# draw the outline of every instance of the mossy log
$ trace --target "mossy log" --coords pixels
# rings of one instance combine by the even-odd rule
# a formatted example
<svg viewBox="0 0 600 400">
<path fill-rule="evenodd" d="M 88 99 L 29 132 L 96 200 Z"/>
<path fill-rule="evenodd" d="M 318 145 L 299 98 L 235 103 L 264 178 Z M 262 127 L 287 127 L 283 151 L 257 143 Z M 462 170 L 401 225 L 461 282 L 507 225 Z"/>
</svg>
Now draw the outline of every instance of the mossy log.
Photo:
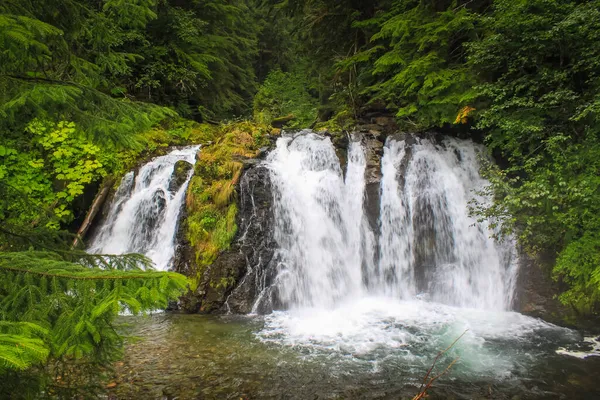
<svg viewBox="0 0 600 400">
<path fill-rule="evenodd" d="M 282 128 L 289 122 L 296 118 L 293 114 L 289 114 L 289 115 L 276 118 L 272 119 L 271 125 L 272 127 L 280 129 Z"/>
</svg>

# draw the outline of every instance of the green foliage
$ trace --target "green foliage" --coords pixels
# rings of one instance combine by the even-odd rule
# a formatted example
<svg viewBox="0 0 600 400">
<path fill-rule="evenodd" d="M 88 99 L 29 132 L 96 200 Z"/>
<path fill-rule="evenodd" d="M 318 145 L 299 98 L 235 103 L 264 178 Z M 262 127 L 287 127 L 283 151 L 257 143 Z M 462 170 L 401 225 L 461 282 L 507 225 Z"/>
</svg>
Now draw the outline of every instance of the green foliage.
<svg viewBox="0 0 600 400">
<path fill-rule="evenodd" d="M 153 271 L 147 258 L 140 255 L 115 256 L 93 255 L 70 249 L 74 236 L 59 230 L 60 222 L 66 221 L 72 202 L 90 181 L 104 173 L 102 163 L 116 156 L 102 154 L 99 147 L 90 143 L 73 123 L 64 121 L 57 124 L 36 120 L 27 127 L 29 146 L 14 140 L 1 147 L 3 178 L 0 182 L 0 327 L 0 376 L 3 380 L 0 398 L 37 398 L 40 393 L 67 398 L 92 395 L 96 389 L 89 386 L 90 382 L 97 382 L 102 372 L 119 355 L 122 342 L 114 327 L 114 319 L 123 309 L 133 313 L 142 313 L 165 307 L 169 299 L 176 299 L 187 283 L 186 277 L 176 274 Z"/>
<path fill-rule="evenodd" d="M 165 129 L 155 128 L 131 137 L 145 147 L 117 151 L 116 147 L 110 144 L 98 144 L 88 139 L 84 132 L 75 123 L 67 121 L 54 122 L 36 119 L 29 123 L 19 137 L 7 138 L 0 147 L 0 178 L 5 185 L 18 189 L 20 194 L 5 199 L 4 204 L 0 204 L 0 215 L 6 223 L 20 225 L 27 224 L 40 225 L 40 214 L 52 215 L 44 223 L 56 229 L 72 221 L 74 216 L 73 204 L 91 183 L 98 182 L 108 175 L 120 176 L 133 167 L 142 156 L 154 153 L 169 145 L 187 143 L 209 137 L 206 132 L 211 132 L 200 125 L 189 125 L 184 128 Z M 19 201 L 19 196 L 27 196 L 27 202 L 23 203 Z M 183 125 L 175 122 L 174 126 Z"/>
<path fill-rule="evenodd" d="M 3 50 L 0 54 L 0 130 L 16 130 L 34 118 L 73 121 L 87 133 L 99 139 L 132 145 L 127 138 L 133 133 L 143 131 L 176 111 L 181 115 L 199 120 L 216 117 L 221 118 L 248 113 L 256 84 L 254 69 L 259 52 L 258 37 L 268 26 L 263 15 L 264 6 L 257 2 L 242 0 L 229 1 L 219 0 L 185 3 L 168 0 L 112 0 L 104 2 L 61 0 L 39 3 L 8 0 L 0 4 L 0 41 Z M 156 107 L 148 102 L 172 108 Z M 262 37 L 275 37 L 273 33 Z"/>
<path fill-rule="evenodd" d="M 475 36 L 475 26 L 476 16 L 465 6 L 472 1 L 452 1 L 444 11 L 438 11 L 434 5 L 424 2 L 403 0 L 394 2 L 390 11 L 382 14 L 369 23 L 377 23 L 379 31 L 370 38 L 376 46 L 356 56 L 366 60 L 376 56 L 371 73 L 377 77 L 377 83 L 365 89 L 371 96 L 371 102 L 384 101 L 390 109 L 396 110 L 399 119 L 410 123 L 414 127 L 421 128 L 452 123 L 461 107 L 470 103 L 474 96 L 472 86 L 475 80 L 471 72 L 464 62 L 466 55 L 464 43 Z"/>
<path fill-rule="evenodd" d="M 76 217 L 73 204 L 108 175 L 119 176 L 129 169 L 142 157 L 160 150 L 167 145 L 210 141 L 213 135 L 213 130 L 176 121 L 176 112 L 197 119 L 218 118 L 248 113 L 255 88 L 254 66 L 258 49 L 257 36 L 266 23 L 247 19 L 248 15 L 260 16 L 260 4 L 251 10 L 246 1 L 215 0 L 185 4 L 173 1 L 141 0 L 78 1 L 60 0 L 37 3 L 29 1 L 5 0 L 0 5 L 0 177 L 5 184 L 21 191 L 27 198 L 27 204 L 5 201 L 0 209 L 2 219 L 12 225 L 39 227 L 41 223 L 56 229 L 67 226 Z"/>
<path fill-rule="evenodd" d="M 74 17 L 80 19 L 64 25 L 67 20 L 53 21 L 61 5 L 49 1 L 42 7 L 36 7 L 32 4 L 7 1 L 0 8 L 0 40 L 5 50 L 0 55 L 0 131 L 4 135 L 17 136 L 21 130 L 35 118 L 56 122 L 66 120 L 75 122 L 89 135 L 97 140 L 131 146 L 137 144 L 130 139 L 132 134 L 145 130 L 165 117 L 174 115 L 173 111 L 150 105 L 133 102 L 125 98 L 114 98 L 103 90 L 108 82 L 103 74 L 105 70 L 122 70 L 131 57 L 113 51 L 113 47 L 99 48 L 96 57 L 76 50 L 94 46 L 84 34 L 85 29 L 91 29 L 98 20 L 105 17 L 82 5 L 75 9 L 86 11 Z M 113 65 L 100 65 L 94 57 L 113 59 Z M 102 31 L 98 30 L 94 34 L 101 35 Z M 75 39 L 81 41 L 78 45 L 74 43 Z"/>
<path fill-rule="evenodd" d="M 308 83 L 304 77 L 296 73 L 283 72 L 280 70 L 275 70 L 270 72 L 254 98 L 254 119 L 260 122 L 271 123 L 274 118 L 288 116 L 293 118 L 285 125 L 290 128 L 307 128 L 316 120 L 317 112 L 317 99 L 313 98 L 307 90 Z"/>
<path fill-rule="evenodd" d="M 329 119 L 329 120 L 315 124 L 315 129 L 318 131 L 326 131 L 334 133 L 340 133 L 351 130 L 356 123 L 353 113 L 347 109 L 342 109 Z"/>
<path fill-rule="evenodd" d="M 158 7 L 157 18 L 149 24 L 144 32 L 139 33 L 145 38 L 135 50 L 141 56 L 132 67 L 133 72 L 125 83 L 128 90 L 138 98 L 173 106 L 183 116 L 201 119 L 219 118 L 246 113 L 248 104 L 255 89 L 254 58 L 257 54 L 257 38 L 259 27 L 254 20 L 246 17 L 253 14 L 244 1 L 211 0 L 186 4 L 170 1 L 161 2 Z"/>
<path fill-rule="evenodd" d="M 362 100 L 358 98 L 359 75 L 355 65 L 349 60 L 365 46 L 371 33 L 355 26 L 355 21 L 372 18 L 379 7 L 379 2 L 370 2 L 351 0 L 336 1 L 322 0 L 271 0 L 279 16 L 278 20 L 285 20 L 286 24 L 280 31 L 291 38 L 293 44 L 288 46 L 288 52 L 294 54 L 292 66 L 282 65 L 282 70 L 291 72 L 293 76 L 302 76 L 294 79 L 306 82 L 306 88 L 312 96 L 318 99 L 320 105 L 318 114 L 321 122 L 325 121 L 342 109 L 350 109 L 354 118 Z"/>
<path fill-rule="evenodd" d="M 597 231 L 584 233 L 582 237 L 570 242 L 561 253 L 556 263 L 554 270 L 555 276 L 564 280 L 569 285 L 569 289 L 565 292 L 561 294 L 560 299 L 563 303 L 571 305 L 577 310 L 583 313 L 588 314 L 592 313 L 597 310 L 597 306 L 600 299 L 600 239 Z"/>
<path fill-rule="evenodd" d="M 493 14 L 483 21 L 488 34 L 481 40 L 470 44 L 469 64 L 486 82 L 478 87 L 478 128 L 488 132 L 488 146 L 508 161 L 508 167 L 492 176 L 492 190 L 496 193 L 494 205 L 481 213 L 488 217 L 501 218 L 501 224 L 506 232 L 515 232 L 530 253 L 548 252 L 558 258 L 554 271 L 555 277 L 567 283 L 570 288 L 560 299 L 582 313 L 596 312 L 600 291 L 597 282 L 600 266 L 596 256 L 600 226 L 600 181 L 598 177 L 600 150 L 597 98 L 600 85 L 597 66 L 600 62 L 600 1 L 587 2 L 542 0 L 514 1 L 496 0 Z"/>
<path fill-rule="evenodd" d="M 44 340 L 48 334 L 47 330 L 36 324 L 25 322 L 14 322 L 0 321 L 0 375 L 5 371 L 10 369 L 15 370 L 25 370 L 33 365 L 40 364 L 46 361 L 50 351 Z"/>
<path fill-rule="evenodd" d="M 102 369 L 119 357 L 122 341 L 114 326 L 115 317 L 125 310 L 135 314 L 147 312 L 166 307 L 168 300 L 177 298 L 187 283 L 187 279 L 179 274 L 154 271 L 145 257 L 138 255 L 113 256 L 91 255 L 80 252 L 60 250 L 56 252 L 44 251 L 0 252 L 0 361 L 0 376 L 8 374 L 9 370 L 27 370 L 34 365 L 46 375 L 59 374 L 63 380 L 67 379 L 63 372 L 68 366 L 77 365 L 82 369 L 89 371 Z M 88 390 L 77 386 L 73 383 L 66 386 L 71 396 L 82 395 L 77 390 Z M 81 378 L 77 371 L 70 371 L 72 375 Z M 18 379 L 9 382 L 18 386 Z"/>
</svg>

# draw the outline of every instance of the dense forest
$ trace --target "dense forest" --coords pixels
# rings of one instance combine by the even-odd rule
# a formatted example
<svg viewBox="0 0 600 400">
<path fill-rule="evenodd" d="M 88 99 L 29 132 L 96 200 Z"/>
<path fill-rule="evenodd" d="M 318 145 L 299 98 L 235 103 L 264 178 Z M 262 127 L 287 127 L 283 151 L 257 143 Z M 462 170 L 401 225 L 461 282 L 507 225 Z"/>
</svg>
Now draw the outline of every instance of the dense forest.
<svg viewBox="0 0 600 400">
<path fill-rule="evenodd" d="M 1 379 L 50 395 L 72 396 L 77 384 L 51 378 L 68 376 L 67 368 L 85 369 L 91 377 L 118 356 L 122 340 L 112 326 L 123 304 L 136 313 L 164 307 L 186 287 L 186 279 L 178 274 L 154 271 L 143 256 L 95 256 L 72 246 L 73 234 L 82 222 L 90 197 L 108 177 L 118 178 L 142 158 L 166 146 L 207 140 L 199 126 L 249 120 L 264 124 L 285 120 L 289 128 L 313 127 L 341 133 L 374 113 L 394 115 L 401 130 L 411 132 L 437 132 L 482 140 L 498 163 L 484 168 L 494 200 L 491 207 L 473 203 L 472 212 L 500 227 L 503 235 L 514 235 L 528 255 L 552 258 L 552 276 L 565 286 L 560 300 L 581 315 L 596 315 L 600 298 L 600 1 L 566 0 L 281 0 L 4 0 L 0 2 L 0 360 Z"/>
</svg>

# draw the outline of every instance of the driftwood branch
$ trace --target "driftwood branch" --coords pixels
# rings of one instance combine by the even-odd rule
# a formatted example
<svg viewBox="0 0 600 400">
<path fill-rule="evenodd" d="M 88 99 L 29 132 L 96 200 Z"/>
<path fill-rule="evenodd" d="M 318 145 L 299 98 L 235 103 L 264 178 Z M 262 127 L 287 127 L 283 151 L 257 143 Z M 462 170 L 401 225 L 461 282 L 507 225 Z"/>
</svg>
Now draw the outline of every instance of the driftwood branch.
<svg viewBox="0 0 600 400">
<path fill-rule="evenodd" d="M 434 382 L 441 377 L 447 374 L 451 368 L 460 358 L 459 356 L 451 362 L 445 369 L 444 371 L 437 375 L 431 378 L 431 374 L 438 360 L 456 344 L 468 331 L 468 328 L 458 337 L 445 349 L 439 352 L 433 362 L 431 366 L 427 372 L 419 389 L 419 393 L 411 400 L 419 400 L 424 399 L 427 395 L 427 390 L 430 389 Z"/>
<path fill-rule="evenodd" d="M 86 216 L 82 224 L 77 233 L 77 235 L 72 244 L 72 248 L 76 248 L 80 241 L 84 238 L 92 223 L 98 213 L 102 207 L 109 193 L 111 188 L 115 181 L 112 177 L 109 179 L 105 180 L 104 184 L 96 195 L 92 204 L 86 215 Z"/>
</svg>

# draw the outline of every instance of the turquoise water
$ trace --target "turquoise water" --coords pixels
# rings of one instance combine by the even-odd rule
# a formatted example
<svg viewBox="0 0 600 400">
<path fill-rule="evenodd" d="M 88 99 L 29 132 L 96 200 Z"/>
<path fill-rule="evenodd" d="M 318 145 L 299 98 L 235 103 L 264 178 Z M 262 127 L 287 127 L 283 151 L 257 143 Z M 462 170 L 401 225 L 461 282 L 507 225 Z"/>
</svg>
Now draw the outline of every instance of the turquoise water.
<svg viewBox="0 0 600 400">
<path fill-rule="evenodd" d="M 334 315 L 311 315 L 276 313 L 270 316 L 214 316 L 163 314 L 147 317 L 122 317 L 122 331 L 135 337 L 128 340 L 124 360 L 117 364 L 116 387 L 111 389 L 111 399 L 411 399 L 418 391 L 420 382 L 438 352 L 451 343 L 466 324 L 472 325 L 463 338 L 439 362 L 433 373 L 440 372 L 455 358 L 460 358 L 449 372 L 435 383 L 430 398 L 555 399 L 587 399 L 600 398 L 596 377 L 600 371 L 600 356 L 581 359 L 555 353 L 560 347 L 577 345 L 581 339 L 580 334 L 512 313 L 484 318 L 468 311 L 420 305 L 417 310 L 438 314 L 433 318 L 417 323 L 410 319 L 378 314 L 376 318 L 348 318 L 347 323 L 336 322 Z M 368 312 L 358 311 L 356 315 L 376 315 L 372 305 Z M 511 324 L 511 330 L 500 329 Z M 373 334 L 366 335 L 364 329 Z"/>
</svg>

